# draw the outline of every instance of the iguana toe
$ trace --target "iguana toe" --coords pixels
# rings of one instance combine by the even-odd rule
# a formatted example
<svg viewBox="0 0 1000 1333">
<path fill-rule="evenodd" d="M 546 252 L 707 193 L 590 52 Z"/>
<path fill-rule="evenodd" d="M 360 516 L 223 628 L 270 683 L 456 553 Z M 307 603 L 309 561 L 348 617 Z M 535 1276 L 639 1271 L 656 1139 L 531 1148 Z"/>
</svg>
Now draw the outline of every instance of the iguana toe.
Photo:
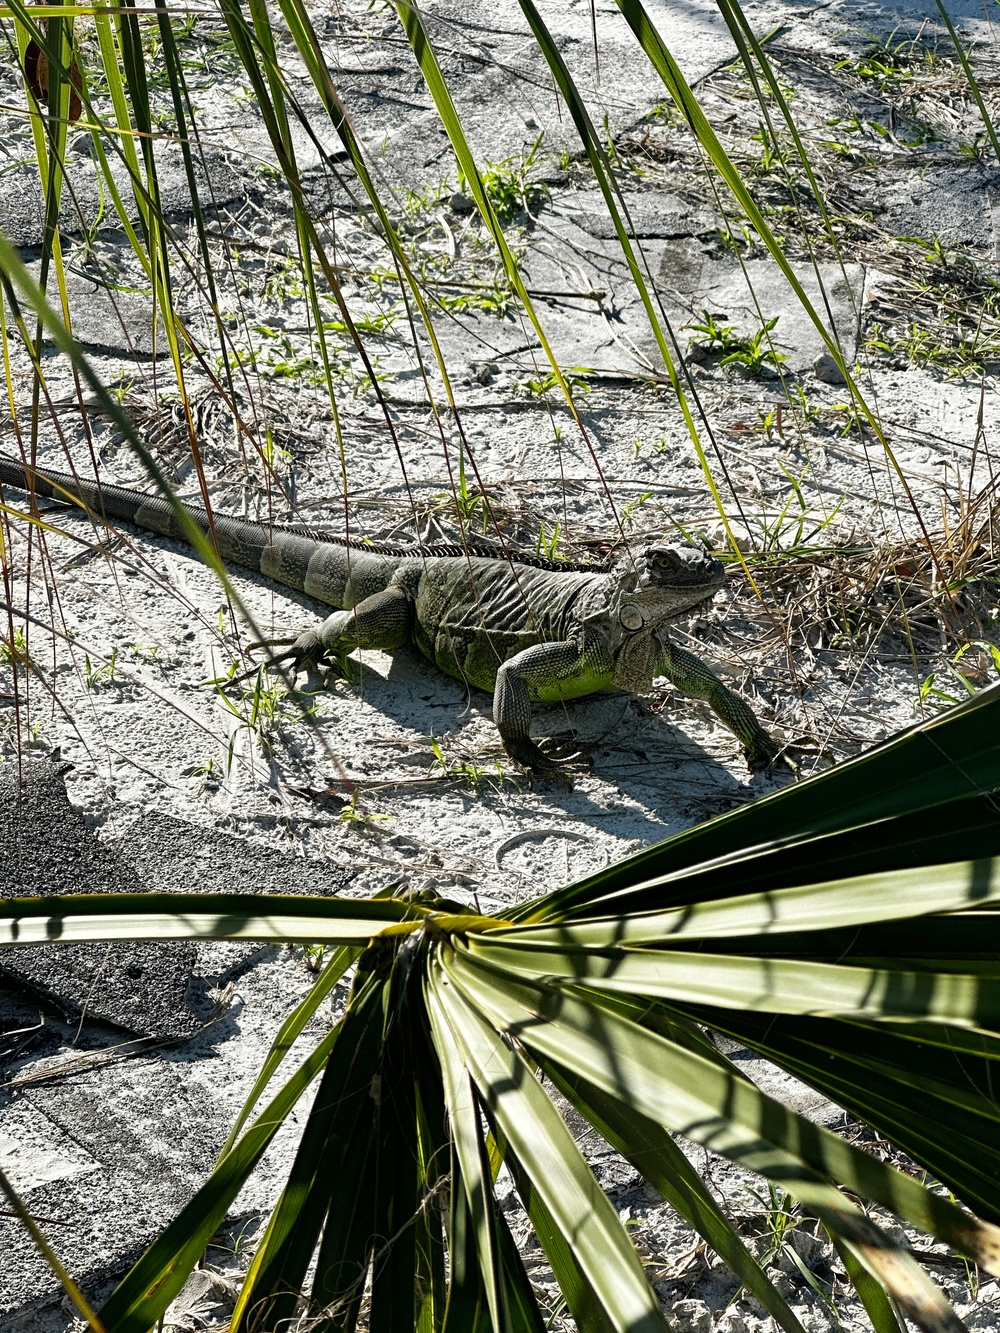
<svg viewBox="0 0 1000 1333">
<path fill-rule="evenodd" d="M 760 736 L 755 738 L 753 742 L 744 746 L 744 752 L 750 773 L 762 772 L 772 769 L 787 769 L 789 766 L 784 754 L 784 747 L 766 733 L 762 732 Z"/>
<path fill-rule="evenodd" d="M 545 738 L 538 747 L 549 761 L 558 764 L 564 764 L 576 761 L 590 762 L 592 758 L 590 750 L 580 744 L 574 734 L 562 736 Z"/>
<path fill-rule="evenodd" d="M 565 769 L 565 761 L 546 754 L 540 746 L 528 737 L 505 738 L 504 746 L 507 753 L 514 761 L 533 775 L 544 778 L 571 784 L 571 780 Z"/>
</svg>

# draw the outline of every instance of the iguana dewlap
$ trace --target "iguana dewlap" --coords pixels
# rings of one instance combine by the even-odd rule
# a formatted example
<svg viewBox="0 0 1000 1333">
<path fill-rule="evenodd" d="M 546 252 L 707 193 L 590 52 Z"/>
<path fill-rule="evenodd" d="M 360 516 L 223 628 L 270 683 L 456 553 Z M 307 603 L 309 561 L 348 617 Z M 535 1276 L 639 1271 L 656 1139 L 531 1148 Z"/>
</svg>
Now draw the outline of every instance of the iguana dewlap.
<svg viewBox="0 0 1000 1333">
<path fill-rule="evenodd" d="M 289 655 L 296 665 L 335 659 L 358 648 L 391 650 L 411 643 L 446 673 L 494 695 L 494 719 L 507 754 L 527 768 L 548 774 L 555 766 L 530 737 L 531 703 L 567 700 L 603 691 L 649 692 L 654 678 L 664 675 L 686 693 L 704 699 L 739 740 L 752 769 L 772 763 L 780 748 L 759 724 L 751 709 L 690 652 L 673 644 L 666 634 L 667 622 L 711 597 L 724 583 L 723 567 L 699 548 L 683 543 L 656 544 L 626 555 L 608 572 L 523 557 L 508 559 L 477 547 L 357 545 L 302 527 L 270 526 L 213 514 L 211 524 L 203 508 L 183 506 L 201 529 L 213 533 L 222 561 L 254 570 L 340 609 L 299 636 Z M 19 460 L 0 454 L 0 484 L 80 504 L 98 518 L 118 519 L 182 541 L 186 537 L 169 503 L 161 497 L 77 478 L 45 467 L 30 475 Z"/>
</svg>

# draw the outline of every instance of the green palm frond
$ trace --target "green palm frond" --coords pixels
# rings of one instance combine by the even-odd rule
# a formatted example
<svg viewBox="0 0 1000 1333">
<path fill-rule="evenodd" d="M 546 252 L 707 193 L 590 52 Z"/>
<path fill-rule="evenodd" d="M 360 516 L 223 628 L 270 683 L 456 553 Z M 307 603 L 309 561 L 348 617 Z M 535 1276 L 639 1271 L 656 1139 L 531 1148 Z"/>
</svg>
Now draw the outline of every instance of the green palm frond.
<svg viewBox="0 0 1000 1333">
<path fill-rule="evenodd" d="M 907 1250 L 856 1202 L 871 1203 L 995 1273 L 1000 1272 L 1000 1118 L 993 1077 L 1000 1050 L 1000 854 L 1000 747 L 984 741 L 1000 708 L 998 688 L 838 771 L 686 833 L 626 862 L 582 888 L 538 900 L 522 921 L 457 913 L 449 903 L 185 894 L 11 901 L 0 911 L 0 930 L 8 944 L 116 936 L 319 939 L 339 946 L 316 987 L 286 1024 L 213 1174 L 99 1312 L 108 1333 L 144 1333 L 162 1313 L 277 1129 L 314 1077 L 321 1076 L 289 1179 L 249 1271 L 232 1327 L 252 1333 L 308 1310 L 319 1328 L 542 1328 L 548 1316 L 521 1263 L 498 1192 L 498 1169 L 505 1166 L 579 1328 L 627 1331 L 666 1326 L 631 1239 L 602 1191 L 550 1094 L 556 1089 L 724 1258 L 787 1333 L 800 1325 L 681 1150 L 685 1141 L 724 1155 L 797 1199 L 827 1229 L 877 1325 L 890 1328 L 891 1303 L 928 1330 L 954 1323 L 948 1303 Z M 823 1092 L 909 1153 L 951 1192 L 950 1198 L 764 1095 L 705 1035 L 714 1030 L 734 1038 Z M 346 1013 L 256 1117 L 251 1109 L 317 1005 L 353 962 L 355 971 Z M 902 835 L 918 814 L 927 828 L 920 862 Z M 877 874 L 842 874 L 872 850 L 883 855 Z M 971 801 L 984 818 L 944 822 L 955 804 Z M 882 793 L 877 819 L 865 819 L 864 792 Z M 824 838 L 840 851 L 828 860 L 814 852 Z M 972 828 L 976 857 L 958 860 Z M 779 814 L 766 838 L 768 809 Z"/>
</svg>

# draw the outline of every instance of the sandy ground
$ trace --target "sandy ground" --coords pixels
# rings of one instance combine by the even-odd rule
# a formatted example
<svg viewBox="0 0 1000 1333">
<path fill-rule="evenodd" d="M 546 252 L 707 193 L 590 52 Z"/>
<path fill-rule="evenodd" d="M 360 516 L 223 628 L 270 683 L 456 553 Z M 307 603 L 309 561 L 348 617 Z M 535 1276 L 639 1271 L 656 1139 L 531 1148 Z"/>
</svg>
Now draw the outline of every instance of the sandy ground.
<svg viewBox="0 0 1000 1333">
<path fill-rule="evenodd" d="M 187 368 L 208 486 L 219 511 L 302 520 L 371 537 L 413 540 L 480 524 L 488 509 L 508 542 L 599 560 L 617 539 L 680 531 L 724 550 L 728 523 L 757 584 L 733 561 L 728 588 L 677 630 L 790 745 L 803 775 L 861 750 L 997 675 L 990 503 L 998 406 L 996 167 L 942 26 L 921 6 L 759 4 L 747 10 L 770 51 L 832 210 L 838 239 L 809 252 L 795 221 L 796 204 L 717 14 L 707 3 L 652 9 L 727 148 L 754 181 L 808 294 L 829 316 L 888 445 L 851 424 L 847 393 L 765 249 L 712 191 L 691 140 L 670 113 L 612 5 L 595 7 L 602 65 L 595 69 L 588 7 L 568 2 L 548 14 L 572 68 L 602 117 L 635 236 L 690 377 L 687 389 L 726 519 L 716 507 L 604 209 L 515 6 L 433 5 L 430 15 L 474 150 L 522 194 L 507 224 L 550 344 L 576 387 L 577 423 L 559 397 L 531 321 L 497 292 L 495 259 L 466 198 L 428 96 L 388 10 L 317 4 L 313 14 L 335 76 L 412 252 L 443 301 L 434 318 L 459 410 L 452 416 L 424 334 L 414 339 L 385 248 L 300 68 L 288 54 L 292 88 L 319 133 L 296 141 L 307 194 L 377 366 L 378 395 L 328 307 L 339 437 L 310 338 L 289 198 L 277 185 L 265 132 L 223 47 L 190 45 L 189 70 L 199 121 L 232 389 L 228 404 L 206 371 L 226 379 L 197 278 L 178 267 L 176 301 L 208 358 Z M 650 698 L 610 697 L 536 711 L 539 736 L 572 730 L 591 755 L 568 787 L 527 780 L 502 754 L 489 704 L 409 651 L 363 654 L 354 677 L 307 696 L 270 677 L 225 690 L 219 681 L 254 664 L 250 640 L 295 632 L 323 610 L 249 573 L 232 571 L 248 627 L 211 573 L 182 545 L 128 531 L 98 532 L 86 517 L 50 506 L 43 535 L 7 521 L 8 597 L 36 671 L 0 664 L 0 739 L 9 774 L 16 755 L 60 758 L 75 834 L 116 857 L 114 876 L 214 886 L 221 861 L 308 891 L 322 874 L 356 894 L 399 882 L 499 908 L 579 877 L 681 828 L 771 790 L 791 775 L 748 775 L 736 743 L 706 708 L 660 683 Z M 177 984 L 224 1001 L 226 1021 L 160 1053 L 80 1067 L 58 1062 L 120 1042 L 119 1028 L 165 1038 L 112 1008 L 98 1015 L 56 969 L 8 997 L 4 1031 L 28 1030 L 40 994 L 48 1015 L 43 1036 L 1 1047 L 0 1152 L 29 1200 L 75 1201 L 58 1234 L 96 1290 L 120 1269 L 206 1168 L 282 1014 L 310 980 L 300 956 L 200 949 Z M 102 207 L 86 135 L 73 139 L 70 170 L 82 220 L 67 205 L 73 327 L 183 496 L 198 497 L 170 369 L 132 258 Z M 756 1330 L 765 1320 L 619 1160 L 595 1150 L 603 1184 L 635 1219 L 678 1328 Z M 141 486 L 143 471 L 99 412 L 80 411 L 69 366 L 49 347 L 40 458 Z M 35 262 L 42 216 L 24 119 L 10 109 L 0 224 Z M 824 1305 L 782 1250 L 773 1259 L 807 1329 L 859 1324 L 859 1310 L 810 1236 L 799 1250 L 831 1296 Z M 0 1281 L 5 1328 L 65 1329 L 43 1268 L 23 1249 Z M 149 1192 L 137 1227 L 121 1229 L 136 1207 L 103 1143 L 132 1117 L 171 1170 L 144 1168 Z M 237 1268 L 290 1148 L 284 1144 L 236 1212 L 234 1254 L 213 1256 L 220 1274 Z M 175 146 L 165 141 L 157 156 L 178 247 L 194 253 L 189 199 Z M 994 34 L 976 5 L 951 5 L 990 99 L 999 67 Z M 994 1328 L 999 1290 L 944 1267 L 943 1282 L 972 1327 Z M 767 1210 L 734 1167 L 703 1163 L 735 1214 L 760 1231 Z M 201 1278 L 178 1306 L 176 1328 L 207 1327 L 226 1287 Z M 12 344 L 17 415 L 0 424 L 5 450 L 25 439 L 28 358 Z M 745 348 L 774 317 L 765 356 L 727 364 L 711 325 Z M 774 1090 L 829 1124 L 842 1113 L 786 1079 Z M 100 1171 L 108 1225 L 87 1231 L 87 1173 Z M 0 103 L 24 101 L 8 65 Z M 178 1122 L 192 1151 L 166 1152 Z M 197 864 L 178 849 L 201 837 Z M 455 501 L 463 456 L 469 489 Z M 919 542 L 933 535 L 939 569 Z M 754 1078 L 781 1077 L 753 1061 Z"/>
</svg>

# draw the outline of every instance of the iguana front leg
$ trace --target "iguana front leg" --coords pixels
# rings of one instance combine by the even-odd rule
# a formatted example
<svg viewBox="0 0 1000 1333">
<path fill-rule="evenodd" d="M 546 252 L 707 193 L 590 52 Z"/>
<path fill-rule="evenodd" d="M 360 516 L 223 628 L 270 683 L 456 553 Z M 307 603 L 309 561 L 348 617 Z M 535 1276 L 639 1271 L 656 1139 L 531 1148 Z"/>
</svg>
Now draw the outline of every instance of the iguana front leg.
<svg viewBox="0 0 1000 1333">
<path fill-rule="evenodd" d="M 677 688 L 694 697 L 704 699 L 724 724 L 739 739 L 751 771 L 769 767 L 779 755 L 781 747 L 762 727 L 748 704 L 725 686 L 721 680 L 695 655 L 665 639 L 660 639 L 662 654 L 657 663 L 657 672 L 666 675 Z"/>
<path fill-rule="evenodd" d="M 530 737 L 532 691 L 557 698 L 559 685 L 578 681 L 595 670 L 574 643 L 566 641 L 537 644 L 523 650 L 501 665 L 496 676 L 493 711 L 494 720 L 507 754 L 518 763 L 539 774 L 549 776 L 559 775 L 559 767 Z M 588 692 L 588 688 L 574 688 L 570 686 L 566 698 Z M 596 680 L 590 689 L 601 688 Z"/>
<path fill-rule="evenodd" d="M 414 612 L 412 599 L 400 588 L 390 587 L 361 601 L 353 609 L 336 611 L 318 625 L 300 634 L 287 655 L 298 667 L 324 659 L 335 659 L 359 648 L 391 650 L 402 646 L 411 640 Z"/>
</svg>

